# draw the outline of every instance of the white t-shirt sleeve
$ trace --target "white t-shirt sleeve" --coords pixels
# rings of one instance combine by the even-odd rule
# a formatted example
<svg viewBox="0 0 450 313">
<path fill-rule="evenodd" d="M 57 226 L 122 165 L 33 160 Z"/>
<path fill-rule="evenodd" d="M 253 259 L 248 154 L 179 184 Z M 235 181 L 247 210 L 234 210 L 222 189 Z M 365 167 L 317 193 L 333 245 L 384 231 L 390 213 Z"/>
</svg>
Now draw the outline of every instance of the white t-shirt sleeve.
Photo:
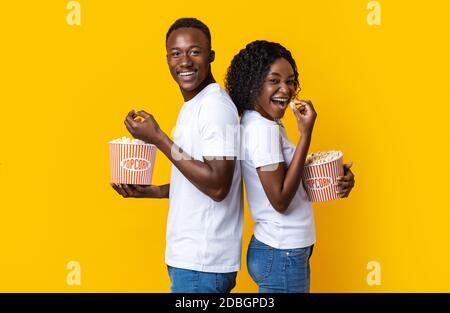
<svg viewBox="0 0 450 313">
<path fill-rule="evenodd" d="M 201 105 L 201 108 L 199 112 L 199 125 L 200 139 L 202 147 L 202 156 L 210 156 L 237 157 L 239 150 L 239 117 L 236 110 L 227 103 L 227 99 L 205 99 Z"/>
<path fill-rule="evenodd" d="M 279 130 L 279 126 L 262 123 L 256 123 L 245 129 L 245 142 L 244 144 L 248 146 L 248 156 L 256 169 L 257 168 L 264 166 L 281 163 L 285 161 L 283 156 L 281 143 L 281 139 Z"/>
</svg>

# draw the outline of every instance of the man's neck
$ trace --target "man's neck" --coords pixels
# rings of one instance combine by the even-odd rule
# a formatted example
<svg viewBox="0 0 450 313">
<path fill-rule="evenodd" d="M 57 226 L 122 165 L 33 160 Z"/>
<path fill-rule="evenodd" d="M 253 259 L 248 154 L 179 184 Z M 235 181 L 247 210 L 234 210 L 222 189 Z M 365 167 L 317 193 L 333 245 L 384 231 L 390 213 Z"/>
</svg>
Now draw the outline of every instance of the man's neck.
<svg viewBox="0 0 450 313">
<path fill-rule="evenodd" d="M 183 92 L 185 91 L 181 91 L 183 96 L 184 101 L 186 102 L 192 99 L 193 98 L 204 89 L 208 85 L 216 82 L 211 72 L 208 76 L 195 90 L 189 91 Z"/>
</svg>

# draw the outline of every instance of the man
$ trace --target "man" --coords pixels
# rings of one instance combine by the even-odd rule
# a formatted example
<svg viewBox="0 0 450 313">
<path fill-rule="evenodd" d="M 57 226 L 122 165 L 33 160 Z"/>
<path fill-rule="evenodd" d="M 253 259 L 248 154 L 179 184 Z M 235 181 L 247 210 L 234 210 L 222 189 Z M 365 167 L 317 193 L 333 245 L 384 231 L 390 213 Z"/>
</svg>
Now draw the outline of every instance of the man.
<svg viewBox="0 0 450 313">
<path fill-rule="evenodd" d="M 131 111 L 126 118 L 125 125 L 134 137 L 155 145 L 172 163 L 171 184 L 159 186 L 113 185 L 114 189 L 124 197 L 170 198 L 170 205 L 167 226 L 166 259 L 173 292 L 230 292 L 234 286 L 237 272 L 240 268 L 243 212 L 240 163 L 236 161 L 239 150 L 239 117 L 235 106 L 225 90 L 215 82 L 210 67 L 216 55 L 211 48 L 211 37 L 208 27 L 199 20 L 192 18 L 183 18 L 176 21 L 169 29 L 166 35 L 167 62 L 172 76 L 177 83 L 185 101 L 178 117 L 173 141 L 161 130 L 153 116 L 144 111 Z"/>
</svg>

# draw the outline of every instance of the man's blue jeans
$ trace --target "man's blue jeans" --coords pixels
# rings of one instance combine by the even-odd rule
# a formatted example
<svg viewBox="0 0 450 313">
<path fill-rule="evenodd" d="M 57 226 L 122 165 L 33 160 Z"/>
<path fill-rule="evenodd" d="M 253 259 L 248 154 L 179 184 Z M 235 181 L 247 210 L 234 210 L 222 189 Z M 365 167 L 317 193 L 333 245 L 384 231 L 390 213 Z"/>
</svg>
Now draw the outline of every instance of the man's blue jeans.
<svg viewBox="0 0 450 313">
<path fill-rule="evenodd" d="M 252 235 L 247 254 L 247 264 L 249 273 L 253 280 L 258 284 L 260 293 L 308 293 L 310 286 L 310 267 L 309 260 L 312 254 L 313 246 L 296 249 L 275 249 L 259 241 Z"/>
<path fill-rule="evenodd" d="M 228 293 L 235 287 L 237 272 L 225 273 L 210 273 L 178 268 L 168 266 L 168 270 L 171 282 L 171 293 Z"/>
</svg>

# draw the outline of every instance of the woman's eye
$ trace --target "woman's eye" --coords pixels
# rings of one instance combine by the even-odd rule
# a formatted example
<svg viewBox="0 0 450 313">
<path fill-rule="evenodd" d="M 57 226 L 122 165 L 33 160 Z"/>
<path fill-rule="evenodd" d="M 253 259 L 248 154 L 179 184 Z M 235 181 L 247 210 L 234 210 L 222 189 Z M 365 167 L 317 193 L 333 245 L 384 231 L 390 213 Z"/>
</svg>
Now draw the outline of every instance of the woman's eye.
<svg viewBox="0 0 450 313">
<path fill-rule="evenodd" d="M 287 81 L 287 84 L 292 85 L 292 86 L 295 85 L 295 81 L 294 80 L 291 80 Z"/>
<path fill-rule="evenodd" d="M 277 79 L 271 79 L 268 81 L 274 84 L 280 83 L 279 82 L 279 80 Z"/>
</svg>

